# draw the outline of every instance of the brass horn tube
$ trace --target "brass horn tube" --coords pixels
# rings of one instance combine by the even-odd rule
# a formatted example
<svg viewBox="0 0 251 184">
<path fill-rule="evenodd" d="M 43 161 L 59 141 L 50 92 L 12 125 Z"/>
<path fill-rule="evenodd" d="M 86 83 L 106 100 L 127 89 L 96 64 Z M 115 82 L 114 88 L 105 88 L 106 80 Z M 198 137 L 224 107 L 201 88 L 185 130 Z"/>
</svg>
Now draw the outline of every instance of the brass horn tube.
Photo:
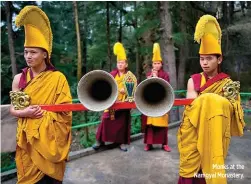
<svg viewBox="0 0 251 184">
<path fill-rule="evenodd" d="M 144 80 L 137 87 L 135 93 L 135 102 L 136 106 L 141 113 L 148 116 L 154 117 L 158 117 L 163 115 L 170 111 L 174 103 L 175 98 L 174 91 L 170 84 L 166 81 L 163 79 L 155 77 Z"/>
<path fill-rule="evenodd" d="M 77 90 L 78 98 L 83 105 L 88 109 L 92 111 L 102 111 L 109 108 L 110 107 L 115 103 L 118 95 L 118 89 L 117 84 L 115 80 L 112 75 L 105 71 L 101 70 L 94 70 L 84 75 L 80 80 L 78 84 Z"/>
</svg>

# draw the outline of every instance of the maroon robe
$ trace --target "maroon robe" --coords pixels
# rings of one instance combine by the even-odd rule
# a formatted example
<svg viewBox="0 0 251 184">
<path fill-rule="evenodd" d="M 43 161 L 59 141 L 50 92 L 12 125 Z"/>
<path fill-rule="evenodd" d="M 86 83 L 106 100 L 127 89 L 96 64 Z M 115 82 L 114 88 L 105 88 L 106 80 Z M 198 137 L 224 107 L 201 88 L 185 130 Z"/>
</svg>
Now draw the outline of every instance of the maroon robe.
<svg viewBox="0 0 251 184">
<path fill-rule="evenodd" d="M 22 72 L 19 83 L 19 87 L 22 91 L 29 83 L 29 81 L 27 84 L 27 80 L 26 78 L 28 71 L 29 67 L 25 67 L 27 68 L 22 69 Z M 47 70 L 56 71 L 55 67 L 54 66 L 50 64 L 51 65 L 47 65 L 45 70 L 43 71 L 49 71 Z M 30 76 L 31 80 L 34 78 L 32 70 L 30 68 Z"/>
<path fill-rule="evenodd" d="M 96 139 L 101 142 L 110 142 L 122 144 L 130 144 L 130 131 L 131 125 L 130 120 L 131 122 L 130 115 L 130 110 L 125 109 L 127 110 L 116 110 L 115 113 L 115 119 L 113 120 L 110 119 L 110 115 L 109 112 L 104 112 L 102 116 L 101 123 L 98 128 L 96 136 Z M 117 68 L 110 73 L 115 79 L 115 77 L 118 73 L 118 72 Z"/>
<path fill-rule="evenodd" d="M 61 184 L 64 182 L 55 179 L 49 176 L 45 175 L 42 179 L 37 182 L 36 184 Z"/>
<path fill-rule="evenodd" d="M 201 92 L 211 85 L 218 81 L 219 80 L 229 77 L 230 76 L 222 72 L 218 74 L 214 77 L 211 79 L 208 78 L 207 74 L 203 72 L 204 77 L 205 75 L 206 80 L 206 84 L 201 87 L 200 88 L 201 83 L 201 79 L 202 77 L 201 73 L 193 74 L 191 77 L 193 81 L 194 85 L 195 92 L 196 90 L 198 93 Z"/>
<path fill-rule="evenodd" d="M 185 178 L 180 176 L 178 182 L 178 184 L 206 184 L 205 178 L 204 177 L 200 178 L 193 178 L 195 177 L 191 178 Z M 201 170 L 197 173 L 202 174 L 202 171 Z"/>
<path fill-rule="evenodd" d="M 147 144 L 160 144 L 167 145 L 168 143 L 168 127 L 158 127 L 150 125 L 147 125 L 147 116 L 144 115 L 143 114 L 141 119 L 142 121 L 142 132 L 144 132 L 144 143 Z M 158 77 L 159 77 L 167 81 L 168 82 L 170 82 L 169 75 L 162 69 L 158 71 Z M 151 74 L 151 72 L 149 72 L 148 71 L 147 76 L 150 76 Z"/>
</svg>

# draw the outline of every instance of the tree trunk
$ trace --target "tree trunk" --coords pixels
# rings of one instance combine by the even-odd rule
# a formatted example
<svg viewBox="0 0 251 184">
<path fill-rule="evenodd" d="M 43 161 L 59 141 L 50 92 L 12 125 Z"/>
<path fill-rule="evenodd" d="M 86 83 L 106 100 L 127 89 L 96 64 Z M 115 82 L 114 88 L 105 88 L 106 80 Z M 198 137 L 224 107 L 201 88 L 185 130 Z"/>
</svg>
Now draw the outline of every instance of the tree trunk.
<svg viewBox="0 0 251 184">
<path fill-rule="evenodd" d="M 166 72 L 168 68 L 167 67 L 169 67 L 169 71 L 170 79 L 171 84 L 174 89 L 177 89 L 177 85 L 176 66 L 175 53 L 174 49 L 174 45 L 172 37 L 172 25 L 171 18 L 169 12 L 169 2 L 165 1 L 160 1 L 159 4 L 160 28 L 161 32 L 161 43 L 163 62 L 163 67 Z M 167 65 L 168 62 L 168 66 Z"/>
<path fill-rule="evenodd" d="M 228 23 L 231 24 L 233 20 L 234 8 L 234 4 L 235 2 L 234 1 L 230 1 L 229 4 L 229 12 L 228 10 L 229 14 L 229 19 Z"/>
<path fill-rule="evenodd" d="M 87 21 L 86 10 L 87 4 L 85 4 L 89 2 L 83 2 L 83 7 L 82 5 L 83 9 L 82 7 L 85 17 L 84 15 L 83 22 L 84 20 L 84 25 L 80 27 L 82 27 L 83 37 L 83 60 L 82 73 L 85 74 L 87 73 Z"/>
<path fill-rule="evenodd" d="M 107 62 L 109 66 L 109 69 L 111 72 L 112 68 L 111 54 L 110 39 L 110 23 L 109 8 L 109 2 L 106 2 L 106 29 L 107 45 Z"/>
<path fill-rule="evenodd" d="M 74 14 L 75 22 L 76 31 L 77 41 L 78 58 L 77 71 L 77 77 L 78 81 L 81 79 L 82 75 L 82 56 L 81 49 L 82 51 L 81 46 L 81 39 L 80 35 L 79 22 L 78 13 L 77 2 L 75 1 L 73 1 Z"/>
<path fill-rule="evenodd" d="M 218 7 L 220 4 L 220 2 L 216 1 L 210 1 L 211 7 L 211 11 L 216 13 L 213 15 L 216 16 L 218 11 Z"/>
<path fill-rule="evenodd" d="M 75 1 L 73 1 L 74 14 L 75 22 L 76 31 L 77 41 L 77 48 L 78 56 L 77 73 L 77 77 L 78 81 L 81 79 L 82 75 L 82 67 L 85 67 L 86 65 L 86 57 L 87 59 L 86 53 L 86 38 L 85 40 L 86 34 L 86 27 L 84 26 L 83 31 L 84 32 L 83 47 L 83 55 L 84 65 L 82 62 L 82 56 L 81 39 L 79 23 L 79 18 L 77 2 Z M 85 129 L 85 139 L 87 143 L 89 140 L 89 130 L 87 126 Z M 87 119 L 87 112 L 84 112 L 84 115 L 86 121 Z M 83 6 L 84 11 L 85 13 L 85 3 Z M 85 25 L 86 23 L 84 19 L 84 25 Z M 87 71 L 84 71 L 84 75 L 86 72 Z"/>
<path fill-rule="evenodd" d="M 237 80 L 240 81 L 240 77 L 242 65 L 242 60 L 236 59 L 237 73 L 236 71 L 237 75 Z"/>
<path fill-rule="evenodd" d="M 12 73 L 13 78 L 17 73 L 17 67 L 15 53 L 14 42 L 12 26 L 12 13 L 11 11 L 12 3 L 11 1 L 7 1 L 6 4 L 6 13 L 8 32 L 8 40 L 10 56 L 11 61 Z"/>
<path fill-rule="evenodd" d="M 141 80 L 142 68 L 142 62 L 141 62 L 139 50 L 140 50 L 140 43 L 138 38 L 136 36 L 135 40 L 136 38 L 136 75 L 138 82 L 141 82 L 142 78 Z M 134 29 L 137 29 L 138 27 L 138 22 L 137 18 L 138 19 L 137 15 L 135 15 L 135 21 L 134 19 L 135 25 Z M 136 11 L 137 7 L 137 3 L 138 2 L 134 1 L 134 11 Z"/>
<path fill-rule="evenodd" d="M 251 9 L 251 1 L 247 1 L 247 9 Z"/>
<path fill-rule="evenodd" d="M 145 51 L 144 52 L 141 56 L 140 54 L 139 59 L 141 63 L 142 63 L 140 67 L 142 66 L 142 70 L 143 74 L 142 76 L 145 76 L 148 71 L 150 71 L 151 67 L 149 66 L 152 65 L 152 50 L 151 51 L 150 54 L 147 48 L 151 47 L 150 48 L 152 49 L 153 47 L 153 44 L 155 40 L 154 33 L 158 30 L 152 29 L 148 29 L 138 38 L 139 44 L 139 48 L 140 48 Z M 152 16 L 148 14 L 144 14 L 143 23 L 140 24 L 144 24 L 145 22 L 152 21 L 153 17 L 150 17 Z M 144 7 L 149 7 L 149 3 L 148 1 L 144 1 L 142 2 Z M 142 65 L 143 63 L 143 67 Z"/>
<path fill-rule="evenodd" d="M 245 7 L 246 9 L 245 3 L 247 2 L 243 1 L 240 1 L 241 7 L 241 11 L 243 16 L 245 16 Z"/>
<path fill-rule="evenodd" d="M 120 17 L 119 21 L 120 19 L 119 23 L 120 25 L 119 26 L 119 30 L 118 41 L 121 42 L 122 42 L 122 10 L 120 10 Z M 123 2 L 119 2 L 121 3 L 121 9 L 123 9 Z"/>
<path fill-rule="evenodd" d="M 183 38 L 183 43 L 181 47 L 180 46 L 179 57 L 178 73 L 177 78 L 178 76 L 178 89 L 185 89 L 185 68 L 186 62 L 188 55 L 188 49 L 189 51 L 186 35 L 184 35 Z M 180 3 L 180 14 L 181 18 L 180 23 L 180 30 L 183 34 L 187 33 L 186 24 L 186 2 L 182 1 Z"/>
<path fill-rule="evenodd" d="M 229 15 L 228 10 L 229 12 L 228 8 L 229 10 L 228 6 L 228 2 L 227 1 L 223 1 L 222 4 L 222 11 L 223 15 L 221 23 L 222 26 L 223 24 L 223 27 L 227 27 L 229 24 Z"/>
</svg>

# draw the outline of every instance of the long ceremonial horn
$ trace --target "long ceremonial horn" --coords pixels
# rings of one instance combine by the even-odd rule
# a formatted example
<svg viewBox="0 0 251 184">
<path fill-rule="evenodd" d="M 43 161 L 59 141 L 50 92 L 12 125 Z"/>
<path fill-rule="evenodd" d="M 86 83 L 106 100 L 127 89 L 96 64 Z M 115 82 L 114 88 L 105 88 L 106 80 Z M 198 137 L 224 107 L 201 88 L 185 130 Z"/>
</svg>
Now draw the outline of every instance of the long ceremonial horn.
<svg viewBox="0 0 251 184">
<path fill-rule="evenodd" d="M 170 111 L 174 103 L 175 98 L 174 91 L 170 84 L 166 81 L 163 79 L 155 77 L 144 80 L 137 87 L 135 92 L 135 96 L 134 98 L 136 106 L 140 112 L 144 114 L 145 115 L 153 117 L 158 117 L 163 115 Z"/>
<path fill-rule="evenodd" d="M 101 70 L 94 70 L 84 75 L 79 81 L 77 90 L 78 98 L 83 105 L 88 109 L 94 111 L 102 111 L 109 108 L 110 107 L 114 104 L 117 98 L 118 94 L 118 88 L 116 82 L 113 77 L 112 75 L 105 71 Z"/>
</svg>

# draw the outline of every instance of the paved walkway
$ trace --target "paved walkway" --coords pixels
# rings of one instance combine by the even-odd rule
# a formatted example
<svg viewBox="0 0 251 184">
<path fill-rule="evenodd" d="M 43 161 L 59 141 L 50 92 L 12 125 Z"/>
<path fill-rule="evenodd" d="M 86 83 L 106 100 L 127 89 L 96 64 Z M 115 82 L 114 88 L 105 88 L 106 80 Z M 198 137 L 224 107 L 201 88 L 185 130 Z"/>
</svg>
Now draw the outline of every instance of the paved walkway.
<svg viewBox="0 0 251 184">
<path fill-rule="evenodd" d="M 176 136 L 177 128 L 169 130 L 169 145 L 172 149 L 172 153 L 165 152 L 157 145 L 154 150 L 147 152 L 143 150 L 144 146 L 142 142 L 144 140 L 139 140 L 131 143 L 128 152 L 123 152 L 116 148 L 80 158 L 72 161 L 67 164 L 67 168 L 65 174 L 64 184 L 176 184 L 178 177 L 179 156 L 177 151 Z M 228 173 L 243 174 L 245 178 L 241 179 L 229 179 L 227 184 L 245 184 L 250 183 L 251 177 L 251 132 L 246 132 L 243 138 L 232 138 L 232 139 L 228 156 L 226 163 L 228 165 L 233 164 L 237 167 L 237 164 L 244 166 L 244 169 L 227 170 Z M 14 179 L 2 183 L 5 184 L 12 184 L 17 181 Z"/>
</svg>

